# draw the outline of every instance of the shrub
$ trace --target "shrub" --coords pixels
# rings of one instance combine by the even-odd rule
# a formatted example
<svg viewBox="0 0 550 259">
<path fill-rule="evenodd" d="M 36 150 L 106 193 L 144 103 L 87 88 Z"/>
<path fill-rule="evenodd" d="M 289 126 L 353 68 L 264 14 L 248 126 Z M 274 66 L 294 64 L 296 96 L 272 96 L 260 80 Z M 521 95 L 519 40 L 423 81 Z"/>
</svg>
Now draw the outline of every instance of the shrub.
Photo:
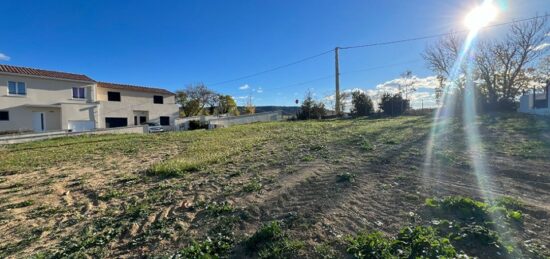
<svg viewBox="0 0 550 259">
<path fill-rule="evenodd" d="M 347 247 L 346 251 L 351 254 L 356 258 L 386 258 L 391 257 L 389 250 L 390 242 L 387 238 L 383 237 L 380 232 L 375 232 L 371 233 L 361 232 L 355 237 L 346 237 Z"/>
<path fill-rule="evenodd" d="M 356 175 L 356 174 L 348 172 L 344 172 L 346 173 L 339 174 L 338 177 L 338 181 L 341 182 L 347 182 L 351 183 L 355 182 L 357 176 Z"/>
<path fill-rule="evenodd" d="M 391 116 L 396 116 L 401 115 L 410 108 L 410 105 L 409 100 L 403 99 L 403 98 L 400 93 L 392 95 L 388 93 L 384 93 L 380 101 L 379 106 L 380 110 L 382 110 L 384 114 Z"/>
<path fill-rule="evenodd" d="M 306 95 L 298 113 L 297 118 L 301 120 L 316 119 L 320 119 L 324 116 L 326 115 L 326 109 L 323 103 L 315 101 L 311 92 L 307 92 Z"/>
<path fill-rule="evenodd" d="M 248 192 L 259 192 L 262 188 L 262 184 L 258 181 L 254 179 L 253 179 L 243 187 L 243 191 Z"/>
<path fill-rule="evenodd" d="M 251 237 L 246 241 L 245 245 L 247 249 L 252 251 L 257 250 L 260 246 L 264 244 L 278 239 L 282 237 L 282 229 L 278 221 L 273 221 L 268 224 L 264 225 Z"/>
<path fill-rule="evenodd" d="M 392 246 L 392 251 L 403 251 L 408 258 L 452 258 L 456 256 L 456 250 L 447 238 L 439 236 L 435 230 L 431 227 L 426 227 L 418 226 L 414 228 L 408 227 L 401 230 L 396 241 Z"/>
<path fill-rule="evenodd" d="M 395 257 L 402 258 L 451 258 L 457 256 L 456 251 L 449 239 L 438 235 L 437 231 L 430 227 L 416 226 L 418 227 L 404 227 L 399 233 L 396 239 L 389 239 L 385 237 L 379 232 L 375 232 L 371 233 L 363 232 L 354 237 L 350 237 L 346 238 L 347 247 L 346 251 L 351 254 L 356 258 L 391 258 Z"/>
</svg>

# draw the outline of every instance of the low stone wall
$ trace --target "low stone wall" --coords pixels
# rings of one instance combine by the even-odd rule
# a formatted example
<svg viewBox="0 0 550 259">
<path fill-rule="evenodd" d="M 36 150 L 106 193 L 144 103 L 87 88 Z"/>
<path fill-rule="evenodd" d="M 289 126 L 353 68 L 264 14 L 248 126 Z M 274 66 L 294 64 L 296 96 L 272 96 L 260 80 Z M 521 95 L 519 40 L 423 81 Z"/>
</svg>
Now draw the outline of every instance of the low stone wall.
<svg viewBox="0 0 550 259">
<path fill-rule="evenodd" d="M 75 132 L 61 131 L 38 133 L 34 133 L 17 135 L 1 136 L 0 139 L 0 145 L 21 143 L 40 140 L 55 138 L 71 136 L 85 135 L 102 134 L 140 134 L 147 133 L 147 126 L 133 126 L 131 127 L 114 128 L 104 129 L 98 129 L 93 131 L 81 132 Z"/>
<path fill-rule="evenodd" d="M 209 124 L 209 128 L 215 128 L 228 127 L 233 125 L 253 123 L 256 122 L 261 122 L 278 121 L 283 119 L 282 111 L 277 111 L 275 112 L 270 112 L 262 113 L 247 115 L 231 117 L 212 119 Z"/>
</svg>

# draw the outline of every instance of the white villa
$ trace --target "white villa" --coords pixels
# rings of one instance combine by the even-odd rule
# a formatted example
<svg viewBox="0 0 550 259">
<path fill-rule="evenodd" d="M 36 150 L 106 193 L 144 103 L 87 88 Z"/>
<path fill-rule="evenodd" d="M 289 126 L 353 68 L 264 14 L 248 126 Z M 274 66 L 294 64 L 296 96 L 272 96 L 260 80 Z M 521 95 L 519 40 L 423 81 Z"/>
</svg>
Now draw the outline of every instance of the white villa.
<svg viewBox="0 0 550 259">
<path fill-rule="evenodd" d="M 147 122 L 156 122 L 163 126 L 174 126 L 179 109 L 175 102 L 175 94 L 164 89 L 129 85 L 98 82 L 85 75 L 5 65 L 0 65 L 0 132 L 23 131 L 31 131 L 38 132 L 62 130 L 85 131 L 101 128 L 123 127 L 143 124 Z"/>
<path fill-rule="evenodd" d="M 532 114 L 543 115 L 550 115 L 550 79 L 545 86 L 544 91 L 537 92 L 534 88 L 532 92 L 525 92 L 520 98 L 520 106 L 518 110 L 519 112 Z"/>
</svg>

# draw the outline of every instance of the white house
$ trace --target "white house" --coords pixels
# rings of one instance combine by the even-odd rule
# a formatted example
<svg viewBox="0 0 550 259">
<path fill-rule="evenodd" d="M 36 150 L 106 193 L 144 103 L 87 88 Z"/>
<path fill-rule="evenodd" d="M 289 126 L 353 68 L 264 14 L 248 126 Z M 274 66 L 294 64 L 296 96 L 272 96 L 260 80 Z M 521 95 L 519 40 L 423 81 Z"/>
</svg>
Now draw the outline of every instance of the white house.
<svg viewBox="0 0 550 259">
<path fill-rule="evenodd" d="M 550 115 L 550 79 L 546 85 L 543 92 L 538 92 L 534 89 L 530 92 L 525 92 L 520 98 L 520 106 L 518 110 L 519 112 L 532 114 L 543 115 Z"/>
<path fill-rule="evenodd" d="M 0 132 L 19 131 L 33 131 L 37 132 L 63 130 L 83 131 L 99 128 L 121 127 L 142 124 L 146 122 L 155 122 L 167 126 L 174 125 L 179 110 L 175 102 L 175 95 L 166 89 L 118 84 L 98 82 L 85 75 L 5 65 L 0 65 Z"/>
</svg>

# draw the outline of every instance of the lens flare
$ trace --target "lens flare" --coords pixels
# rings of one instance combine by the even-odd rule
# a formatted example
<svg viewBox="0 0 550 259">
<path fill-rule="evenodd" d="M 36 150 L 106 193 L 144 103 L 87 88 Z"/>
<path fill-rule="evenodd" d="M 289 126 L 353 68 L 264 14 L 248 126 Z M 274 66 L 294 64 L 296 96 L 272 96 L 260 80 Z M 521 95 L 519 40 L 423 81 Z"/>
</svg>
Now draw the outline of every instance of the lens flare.
<svg viewBox="0 0 550 259">
<path fill-rule="evenodd" d="M 473 9 L 465 18 L 464 23 L 467 28 L 472 31 L 476 31 L 487 25 L 497 17 L 498 12 L 498 8 L 492 4 L 492 1 L 485 1 L 483 4 Z"/>
<path fill-rule="evenodd" d="M 458 117 L 462 117 L 462 122 L 468 156 L 472 166 L 472 172 L 476 179 L 477 188 L 484 201 L 488 202 L 494 199 L 493 195 L 495 186 L 491 184 L 491 176 L 478 125 L 479 121 L 476 109 L 476 96 L 475 83 L 472 76 L 474 72 L 474 52 L 478 33 L 480 29 L 496 18 L 498 9 L 492 5 L 492 1 L 486 0 L 482 5 L 473 10 L 466 16 L 465 23 L 470 30 L 465 40 L 449 74 L 441 97 L 442 103 L 438 108 L 433 121 L 430 137 L 427 143 L 423 174 L 426 181 L 430 179 L 437 180 L 445 176 L 440 171 L 437 152 L 444 152 L 452 143 L 446 138 L 450 135 L 455 134 L 458 129 L 454 127 Z M 501 235 L 512 239 L 507 228 L 494 228 Z M 462 111 L 456 111 L 456 105 L 462 100 Z M 492 219 L 502 218 L 504 214 Z M 456 116 L 457 112 L 461 112 L 461 116 Z M 516 246 L 514 239 L 512 246 Z"/>
</svg>

